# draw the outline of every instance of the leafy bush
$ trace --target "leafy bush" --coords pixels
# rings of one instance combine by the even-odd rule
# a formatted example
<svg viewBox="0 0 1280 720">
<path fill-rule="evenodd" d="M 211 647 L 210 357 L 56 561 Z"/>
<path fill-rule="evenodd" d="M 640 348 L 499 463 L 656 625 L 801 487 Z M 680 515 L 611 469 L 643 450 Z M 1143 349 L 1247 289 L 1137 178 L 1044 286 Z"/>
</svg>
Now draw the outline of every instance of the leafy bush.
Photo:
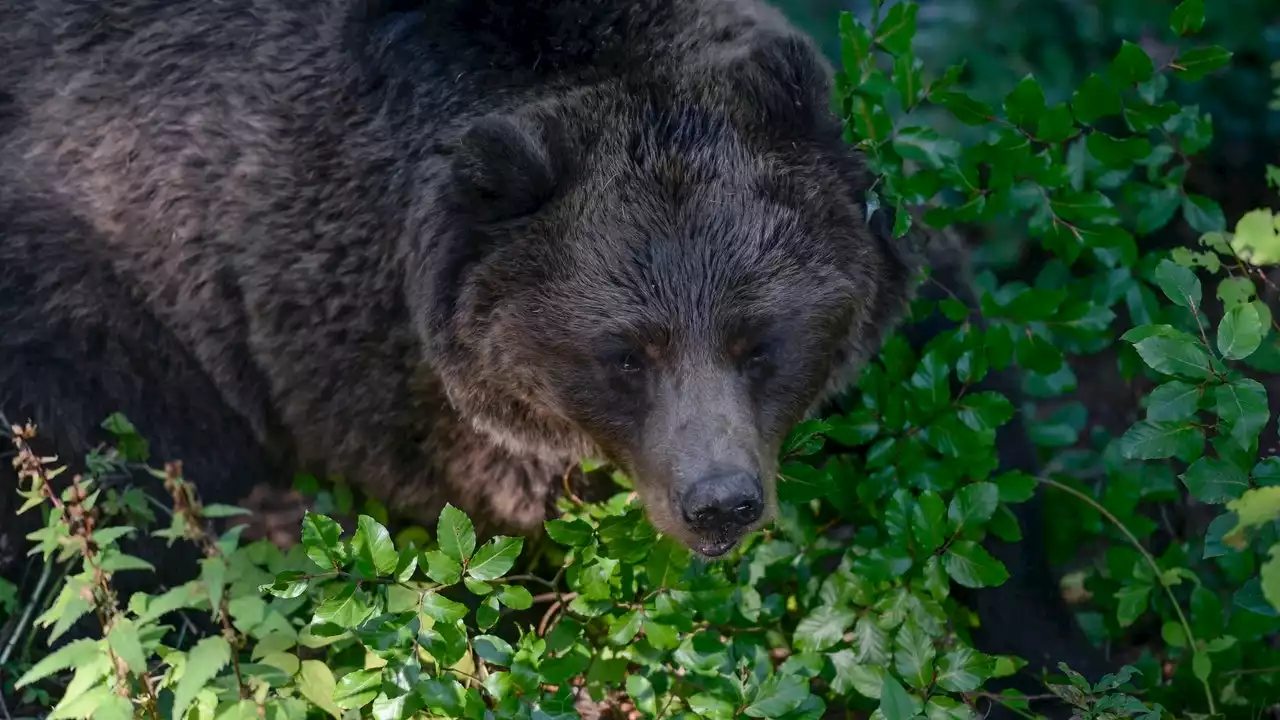
<svg viewBox="0 0 1280 720">
<path fill-rule="evenodd" d="M 1026 532 L 1010 509 L 1042 488 L 1072 531 L 1051 538 L 1059 556 L 1080 562 L 1071 590 L 1086 603 L 1080 620 L 1098 642 L 1125 652 L 1116 674 L 1089 680 L 1065 668 L 1045 686 L 1084 717 L 1248 716 L 1280 702 L 1280 535 L 1280 462 L 1266 384 L 1280 366 L 1277 322 L 1259 292 L 1264 266 L 1280 262 L 1280 218 L 1259 208 L 1229 226 L 1217 201 L 1183 187 L 1193 157 L 1211 145 L 1214 124 L 1200 109 L 1166 99 L 1172 85 L 1197 81 L 1229 64 L 1230 51 L 1188 42 L 1203 25 L 1204 0 L 1184 0 L 1169 15 L 1170 55 L 1157 62 L 1129 41 L 1066 98 L 1052 101 L 1032 74 L 1021 79 L 997 108 L 960 89 L 961 65 L 930 75 L 913 53 L 917 5 L 876 3 L 870 24 L 840 16 L 841 64 L 835 102 L 879 178 L 872 206 L 893 207 L 899 235 L 918 217 L 931 226 L 983 228 L 1015 217 L 1044 261 L 1033 283 L 979 276 L 980 302 L 916 303 L 917 318 L 937 309 L 957 324 L 916 352 L 900 335 L 890 339 L 833 416 L 800 424 L 783 447 L 780 518 L 723 562 L 706 564 L 652 529 L 625 483 L 608 503 L 586 504 L 568 495 L 543 539 L 477 538 L 469 517 L 450 506 L 433 532 L 392 538 L 382 517 L 362 513 L 350 533 L 324 512 L 306 514 L 299 544 L 286 552 L 266 542 L 241 543 L 238 528 L 212 535 L 210 520 L 236 517 L 236 508 L 202 506 L 177 463 L 155 471 L 174 498 L 170 526 L 154 534 L 201 550 L 199 579 L 157 595 L 136 594 L 122 608 L 112 592 L 112 574 L 150 569 L 117 545 L 136 523 L 136 502 L 101 485 L 105 472 L 145 458 L 145 443 L 122 417 L 107 422 L 120 447 L 90 457 L 89 472 L 56 494 L 50 482 L 58 471 L 28 449 L 32 428 L 14 428 L 27 505 L 49 513 L 46 528 L 33 536 L 46 561 L 83 558 L 36 623 L 55 639 L 88 613 L 97 613 L 103 637 L 77 640 L 22 666 L 22 678 L 1 694 L 54 705 L 52 717 L 444 717 L 560 718 L 609 707 L 630 717 L 818 718 L 837 708 L 885 720 L 969 718 L 984 699 L 1025 711 L 1027 698 L 983 689 L 1025 664 L 1020 658 L 983 655 L 968 642 L 972 614 L 951 591 L 1001 585 L 1010 571 L 982 547 L 988 535 L 1015 542 Z M 1145 416 L 1118 436 L 1089 431 L 1074 362 L 1106 352 L 1140 397 Z M 1041 477 L 997 470 L 995 431 L 1021 411 L 1047 464 Z M 998 392 L 973 389 L 989 374 L 1017 364 L 1033 403 L 1018 408 Z M 1176 217 L 1199 236 L 1197 246 L 1145 251 L 1140 243 L 1175 223 Z M 918 121 L 942 111 L 973 129 L 967 138 L 953 139 Z M 182 634 L 199 614 L 216 630 L 192 642 Z M 16 663 L 13 638 L 0 648 L 0 665 Z M 16 617 L 31 616 L 0 591 Z"/>
</svg>

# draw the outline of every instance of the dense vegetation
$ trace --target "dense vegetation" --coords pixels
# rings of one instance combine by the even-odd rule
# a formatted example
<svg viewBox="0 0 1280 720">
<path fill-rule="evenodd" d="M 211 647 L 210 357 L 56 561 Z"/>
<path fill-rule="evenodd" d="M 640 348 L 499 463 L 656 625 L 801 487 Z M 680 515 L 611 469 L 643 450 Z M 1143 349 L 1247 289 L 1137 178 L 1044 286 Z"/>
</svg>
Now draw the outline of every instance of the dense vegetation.
<svg viewBox="0 0 1280 720">
<path fill-rule="evenodd" d="M 875 203 L 894 207 L 900 234 L 915 216 L 974 237 L 994 269 L 979 276 L 981 302 L 916 303 L 917 317 L 938 309 L 958 325 L 915 352 L 900 335 L 891 339 L 834 416 L 798 426 L 783 450 L 780 518 L 724 562 L 706 565 L 651 529 L 620 474 L 617 496 L 595 505 L 567 495 L 543 539 L 477 538 L 469 518 L 449 507 L 436 527 L 389 533 L 386 512 L 337 483 L 298 478 L 318 499 L 291 550 L 209 531 L 214 520 L 235 520 L 237 508 L 200 505 L 193 488 L 217 478 L 184 478 L 176 461 L 151 469 L 147 444 L 120 415 L 105 422 L 119 442 L 88 457 L 89 471 L 55 494 L 57 464 L 29 451 L 33 428 L 13 428 L 27 511 L 48 514 L 40 545 L 44 603 L 20 602 L 16 587 L 1 585 L 0 714 L 52 707 L 50 717 L 495 717 L 574 718 L 593 701 L 630 717 L 818 718 L 837 710 L 885 720 L 968 718 L 988 699 L 1025 709 L 1025 699 L 984 689 L 1024 661 L 981 654 L 969 642 L 970 613 L 952 590 L 1000 585 L 1009 572 L 982 544 L 1046 530 L 1055 559 L 1076 567 L 1065 585 L 1089 634 L 1124 670 L 1087 679 L 1065 668 L 1044 687 L 1087 717 L 1257 717 L 1280 706 L 1280 441 L 1269 399 L 1279 393 L 1280 328 L 1267 300 L 1276 290 L 1269 268 L 1280 263 L 1280 216 L 1261 204 L 1224 212 L 1226 197 L 1190 180 L 1224 120 L 1189 100 L 1204 81 L 1230 84 L 1233 51 L 1197 38 L 1205 24 L 1205 0 L 1185 0 L 1175 7 L 1142 2 L 1145 34 L 1085 53 L 1093 64 L 1018 75 L 1000 92 L 971 87 L 993 77 L 958 64 L 928 67 L 917 51 L 918 5 L 874 3 L 867 23 L 848 13 L 839 16 L 837 106 L 880 177 Z M 199 580 L 123 603 L 112 592 L 112 574 L 150 570 L 116 546 L 130 532 L 148 532 L 201 549 Z M 1041 476 L 996 471 L 994 432 L 1022 412 L 1046 464 Z M 163 479 L 175 502 L 159 509 L 113 480 L 143 467 Z M 1011 364 L 1019 367 L 1030 402 L 1023 408 L 975 384 Z M 1011 509 L 1039 489 L 1050 494 L 1055 511 L 1049 528 L 1020 527 Z M 93 613 L 104 632 L 44 650 L 76 621 Z M 1117 378 L 1120 395 L 1089 398 L 1081 369 Z M 1280 199 L 1280 167 L 1262 168 L 1253 185 Z M 1097 408 L 1133 401 L 1139 417 L 1098 418 Z M 333 517 L 359 515 L 346 531 Z"/>
</svg>

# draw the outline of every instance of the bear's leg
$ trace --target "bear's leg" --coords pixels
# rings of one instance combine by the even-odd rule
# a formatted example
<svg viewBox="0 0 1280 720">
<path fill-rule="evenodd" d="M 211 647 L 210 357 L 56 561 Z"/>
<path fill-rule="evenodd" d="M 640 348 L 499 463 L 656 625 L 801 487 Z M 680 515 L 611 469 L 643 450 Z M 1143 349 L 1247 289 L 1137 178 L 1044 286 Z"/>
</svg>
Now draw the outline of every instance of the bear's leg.
<svg viewBox="0 0 1280 720">
<path fill-rule="evenodd" d="M 55 483 L 64 483 L 83 468 L 84 453 L 111 437 L 100 427 L 109 414 L 122 412 L 150 443 L 150 465 L 181 459 L 185 477 L 195 483 L 204 502 L 236 503 L 256 484 L 280 477 L 245 421 L 226 406 L 219 392 L 190 353 L 133 296 L 125 279 L 114 273 L 107 243 L 87 224 L 59 205 L 19 190 L 0 187 L 0 370 L 0 410 L 11 424 L 32 421 L 37 425 L 36 451 L 70 467 Z M 196 576 L 197 550 L 182 540 L 169 547 L 144 535 L 123 542 L 124 550 L 155 564 L 158 574 L 122 572 L 113 579 L 123 602 L 135 588 L 153 589 L 155 580 L 168 587 Z M 28 534 L 41 520 L 35 509 L 17 517 L 16 476 L 8 459 L 12 449 L 6 439 L 3 451 L 7 457 L 0 475 L 0 577 L 15 578 L 32 575 L 23 571 Z M 129 482 L 141 485 L 166 508 L 172 505 L 161 484 L 146 472 L 133 472 Z M 167 526 L 167 517 L 156 508 L 158 527 Z"/>
</svg>

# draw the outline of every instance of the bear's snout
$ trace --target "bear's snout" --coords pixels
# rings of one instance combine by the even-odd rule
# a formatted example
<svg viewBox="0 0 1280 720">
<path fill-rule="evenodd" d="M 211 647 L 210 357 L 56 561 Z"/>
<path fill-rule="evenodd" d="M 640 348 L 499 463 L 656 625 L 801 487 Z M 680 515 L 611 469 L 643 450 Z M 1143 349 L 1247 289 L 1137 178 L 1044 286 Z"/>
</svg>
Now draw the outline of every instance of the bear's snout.
<svg viewBox="0 0 1280 720">
<path fill-rule="evenodd" d="M 681 517 L 690 528 L 700 534 L 739 534 L 761 518 L 764 506 L 763 487 L 757 474 L 743 471 L 733 471 L 713 474 L 694 484 L 679 496 Z"/>
</svg>

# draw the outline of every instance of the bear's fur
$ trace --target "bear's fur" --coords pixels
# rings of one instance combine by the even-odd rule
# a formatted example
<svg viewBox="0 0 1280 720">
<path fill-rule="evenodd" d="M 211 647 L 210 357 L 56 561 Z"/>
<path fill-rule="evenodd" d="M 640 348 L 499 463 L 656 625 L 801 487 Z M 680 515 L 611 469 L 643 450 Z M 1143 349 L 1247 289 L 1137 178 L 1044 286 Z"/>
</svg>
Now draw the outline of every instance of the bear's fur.
<svg viewBox="0 0 1280 720">
<path fill-rule="evenodd" d="M 845 386 L 905 310 L 912 269 L 881 222 L 868 225 L 863 197 L 872 180 L 828 111 L 830 70 L 804 37 L 758 0 L 403 0 L 5 0 L 0 10 L 0 405 L 11 421 L 36 420 L 70 462 L 98 438 L 91 431 L 111 411 L 128 415 L 161 458 L 180 458 L 207 501 L 236 502 L 254 485 L 302 468 L 343 475 L 401 515 L 429 523 L 446 500 L 509 531 L 534 531 L 545 518 L 566 469 L 585 455 L 604 455 L 632 472 L 653 523 L 705 555 L 717 555 L 770 517 L 748 498 L 731 520 L 692 508 L 726 500 L 722 488 L 757 484 L 759 504 L 771 505 L 777 448 L 791 426 Z M 0 517 L 12 517 L 12 480 L 0 495 Z"/>
<path fill-rule="evenodd" d="M 225 2 L 18 0 L 3 11 L 3 81 L 11 119 L 0 145 L 0 263 L 22 269 L 1 280 L 4 409 L 59 433 L 82 433 L 117 408 L 157 443 L 157 455 L 180 457 L 209 498 L 232 500 L 277 467 L 300 466 L 341 474 L 409 518 L 428 522 L 446 499 L 515 530 L 536 529 L 565 469 L 586 454 L 606 455 L 633 471 L 655 524 L 698 548 L 721 551 L 740 531 L 694 533 L 679 517 L 677 491 L 725 468 L 748 470 L 768 486 L 778 445 L 792 423 L 849 377 L 902 309 L 909 272 L 889 238 L 868 232 L 859 200 L 870 179 L 827 110 L 828 70 L 807 42 L 774 11 L 751 0 L 367 3 L 350 0 L 236 0 Z M 646 373 L 618 372 L 645 357 Z M 64 436 L 66 455 L 86 437 Z"/>
</svg>

